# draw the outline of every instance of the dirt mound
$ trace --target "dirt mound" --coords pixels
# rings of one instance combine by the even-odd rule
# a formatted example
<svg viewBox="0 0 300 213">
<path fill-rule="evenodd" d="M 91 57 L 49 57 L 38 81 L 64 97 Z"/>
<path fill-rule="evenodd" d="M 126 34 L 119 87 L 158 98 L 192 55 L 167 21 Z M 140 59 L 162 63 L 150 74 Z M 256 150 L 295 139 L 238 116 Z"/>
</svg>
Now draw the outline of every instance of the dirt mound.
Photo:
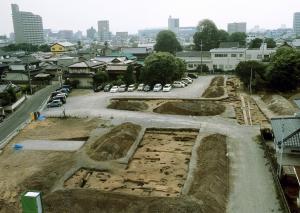
<svg viewBox="0 0 300 213">
<path fill-rule="evenodd" d="M 153 110 L 154 112 L 162 114 L 182 115 L 201 116 L 213 116 L 217 115 L 222 114 L 225 110 L 226 109 L 224 105 L 216 102 L 208 101 L 188 101 L 178 102 L 174 101 L 174 102 L 170 101 L 170 102 L 165 103 Z"/>
<path fill-rule="evenodd" d="M 199 213 L 206 212 L 201 209 L 203 207 L 198 203 L 185 198 L 172 198 L 150 197 L 141 197 L 130 195 L 117 194 L 117 193 L 102 192 L 97 190 L 77 189 L 70 189 L 72 190 L 56 191 L 44 197 L 44 204 L 45 212 L 53 213 L 60 212 L 72 212 L 83 213 L 87 212 L 116 213 L 122 212 L 125 213 L 147 213 L 154 212 L 167 213 L 171 212 L 190 213 Z"/>
<path fill-rule="evenodd" d="M 141 129 L 141 126 L 130 123 L 125 123 L 115 127 L 108 133 L 104 135 L 87 147 L 86 151 L 90 158 L 99 161 L 112 160 L 120 158 L 125 156 L 133 143 L 134 143 Z"/>
<path fill-rule="evenodd" d="M 136 101 L 120 100 L 115 100 L 110 103 L 107 108 L 120 110 L 137 111 L 143 111 L 148 109 L 148 105 L 145 103 L 140 101 Z"/>
<path fill-rule="evenodd" d="M 263 101 L 267 104 L 268 108 L 272 111 L 277 115 L 292 115 L 297 112 L 297 111 L 293 105 L 293 104 L 283 97 L 279 95 L 264 95 L 262 98 Z"/>
<path fill-rule="evenodd" d="M 219 76 L 214 78 L 213 79 L 210 85 L 205 91 L 202 96 L 202 97 L 209 98 L 214 98 L 223 96 L 225 94 L 224 85 L 224 78 L 223 76 Z"/>
<path fill-rule="evenodd" d="M 210 212 L 221 213 L 226 212 L 226 207 L 228 198 L 229 188 L 229 161 L 226 155 L 227 151 L 226 136 L 218 134 L 214 134 L 204 138 L 200 146 L 197 151 L 198 159 L 197 164 L 197 168 L 194 175 L 194 180 L 191 187 L 189 194 L 198 199 L 202 201 L 205 212 Z"/>
</svg>

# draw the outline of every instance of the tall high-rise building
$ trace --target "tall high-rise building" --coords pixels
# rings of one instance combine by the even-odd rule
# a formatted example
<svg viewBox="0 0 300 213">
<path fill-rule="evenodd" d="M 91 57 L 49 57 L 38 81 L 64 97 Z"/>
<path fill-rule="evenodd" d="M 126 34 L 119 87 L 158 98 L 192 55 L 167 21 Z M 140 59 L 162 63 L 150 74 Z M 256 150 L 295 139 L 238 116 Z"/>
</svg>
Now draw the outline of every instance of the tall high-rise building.
<svg viewBox="0 0 300 213">
<path fill-rule="evenodd" d="M 177 18 L 173 18 L 170 16 L 169 15 L 168 22 L 168 29 L 172 31 L 176 34 L 180 33 L 179 32 L 179 19 Z"/>
<path fill-rule="evenodd" d="M 293 26 L 294 32 L 297 34 L 295 35 L 300 35 L 300 12 L 296 12 L 295 14 L 294 12 Z"/>
<path fill-rule="evenodd" d="M 92 26 L 89 30 L 88 28 L 86 32 L 87 34 L 87 38 L 91 39 L 89 40 L 94 40 L 96 37 L 97 32 Z"/>
<path fill-rule="evenodd" d="M 99 41 L 103 42 L 111 40 L 110 39 L 109 22 L 108 20 L 100 20 L 102 21 L 98 21 L 98 35 Z"/>
<path fill-rule="evenodd" d="M 19 43 L 42 44 L 44 42 L 43 31 L 43 25 L 41 16 L 33 14 L 34 13 L 21 11 L 20 12 L 18 4 L 13 4 L 11 5 L 13 22 L 15 37 L 15 43 Z"/>
<path fill-rule="evenodd" d="M 246 22 L 240 22 L 238 23 L 229 23 L 227 27 L 227 32 L 230 34 L 237 32 L 241 32 L 246 33 L 246 29 L 247 25 Z"/>
</svg>

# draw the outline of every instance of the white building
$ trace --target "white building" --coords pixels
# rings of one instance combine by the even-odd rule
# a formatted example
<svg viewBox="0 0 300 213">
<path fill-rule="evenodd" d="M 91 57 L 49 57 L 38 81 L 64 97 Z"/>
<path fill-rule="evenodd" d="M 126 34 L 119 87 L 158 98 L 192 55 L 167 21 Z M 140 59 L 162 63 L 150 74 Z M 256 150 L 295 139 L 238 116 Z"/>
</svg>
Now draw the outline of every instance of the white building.
<svg viewBox="0 0 300 213">
<path fill-rule="evenodd" d="M 246 22 L 240 22 L 238 23 L 229 23 L 227 27 L 227 32 L 230 34 L 237 32 L 241 32 L 246 33 L 246 26 L 247 26 Z"/>
<path fill-rule="evenodd" d="M 202 54 L 202 58 L 201 55 L 201 51 L 184 51 L 176 53 L 176 57 L 181 59 L 185 61 L 187 68 L 188 71 L 194 71 L 202 64 L 208 66 L 209 70 L 213 70 L 213 65 L 210 52 L 206 51 L 203 51 Z"/>
<path fill-rule="evenodd" d="M 267 44 L 262 44 L 262 46 L 258 49 L 235 48 L 217 48 L 210 50 L 213 67 L 215 69 L 221 69 L 225 71 L 227 71 L 234 70 L 241 61 L 248 61 L 252 60 L 259 61 L 268 60 L 272 54 L 276 52 L 276 49 L 268 49 L 266 45 Z"/>
<path fill-rule="evenodd" d="M 170 16 L 169 15 L 168 22 L 168 30 L 170 30 L 174 32 L 176 34 L 180 33 L 179 32 L 179 19 L 177 18 L 173 18 Z"/>
<path fill-rule="evenodd" d="M 296 35 L 300 35 L 300 12 L 296 12 L 295 14 L 294 12 L 293 27 L 294 31 Z"/>
<path fill-rule="evenodd" d="M 98 37 L 100 42 L 102 42 L 109 41 L 111 38 L 111 34 L 109 30 L 109 21 L 107 20 L 100 20 L 102 21 L 98 21 Z"/>
</svg>

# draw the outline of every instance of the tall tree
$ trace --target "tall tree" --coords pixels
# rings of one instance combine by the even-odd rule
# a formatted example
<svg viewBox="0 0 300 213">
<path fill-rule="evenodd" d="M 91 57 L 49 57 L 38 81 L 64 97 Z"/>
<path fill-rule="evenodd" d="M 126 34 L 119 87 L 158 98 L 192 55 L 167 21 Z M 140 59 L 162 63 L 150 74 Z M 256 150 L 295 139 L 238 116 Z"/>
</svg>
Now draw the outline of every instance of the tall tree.
<svg viewBox="0 0 300 213">
<path fill-rule="evenodd" d="M 268 48 L 275 48 L 276 46 L 276 41 L 275 43 L 274 39 L 270 38 L 266 38 L 265 40 L 265 44 L 266 43 Z"/>
<path fill-rule="evenodd" d="M 165 84 L 167 83 L 171 83 L 174 78 L 175 73 L 178 69 L 178 67 L 176 63 L 176 59 L 172 54 L 165 52 L 160 52 L 152 54 L 145 59 L 145 65 L 141 73 L 141 80 L 146 83 L 153 85 L 157 83 Z"/>
<path fill-rule="evenodd" d="M 241 32 L 234 32 L 236 33 L 232 33 L 229 37 L 229 41 L 234 42 L 239 42 L 240 45 L 244 46 L 246 43 L 246 39 L 247 35 L 245 33 Z"/>
<path fill-rule="evenodd" d="M 259 38 L 256 38 L 250 42 L 249 47 L 250 48 L 260 48 L 263 41 L 263 40 Z"/>
<path fill-rule="evenodd" d="M 133 65 L 129 65 L 127 68 L 127 69 L 124 74 L 124 78 L 123 79 L 125 83 L 129 85 L 129 84 L 133 84 L 135 82 L 134 77 L 134 67 Z"/>
<path fill-rule="evenodd" d="M 155 51 L 160 52 L 168 52 L 174 54 L 178 51 L 181 51 L 182 49 L 182 48 L 179 42 L 176 37 L 175 33 L 171 31 L 167 30 L 164 30 L 159 32 L 156 38 L 156 43 L 154 47 Z"/>
<path fill-rule="evenodd" d="M 208 19 L 203 19 L 205 20 L 200 21 L 197 27 L 198 32 L 195 33 L 193 37 L 196 49 L 199 50 L 201 49 L 201 45 L 202 43 L 202 48 L 204 51 L 208 51 L 211 49 L 218 47 L 218 38 L 219 40 L 218 30 L 214 22 Z"/>
</svg>

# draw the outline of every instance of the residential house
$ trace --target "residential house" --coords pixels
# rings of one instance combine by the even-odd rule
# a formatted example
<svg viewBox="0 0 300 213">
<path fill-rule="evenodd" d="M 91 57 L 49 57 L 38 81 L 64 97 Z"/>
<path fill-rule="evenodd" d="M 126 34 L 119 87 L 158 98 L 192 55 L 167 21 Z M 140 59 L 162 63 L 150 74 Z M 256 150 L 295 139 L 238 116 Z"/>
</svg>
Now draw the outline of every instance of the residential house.
<svg viewBox="0 0 300 213">
<path fill-rule="evenodd" d="M 207 66 L 208 66 L 209 70 L 212 70 L 213 68 L 212 60 L 211 59 L 211 55 L 209 51 L 200 51 L 181 51 L 183 52 L 178 52 L 176 53 L 176 57 L 181 59 L 184 60 L 187 66 L 187 70 L 190 71 L 195 71 L 198 67 L 199 65 L 204 64 Z M 202 58 L 201 56 L 202 55 Z"/>
<path fill-rule="evenodd" d="M 247 49 L 246 52 L 246 60 L 263 61 L 269 61 L 271 57 L 271 55 L 275 53 L 276 51 L 276 49 L 274 48 L 267 48 L 267 44 L 265 43 L 263 44 L 262 44 L 260 48 L 254 49 Z"/>
<path fill-rule="evenodd" d="M 100 71 L 105 70 L 105 62 L 99 61 L 95 59 L 90 59 L 92 60 L 87 60 L 82 62 L 78 62 L 68 67 L 68 71 L 65 77 L 72 81 L 77 80 L 79 81 L 78 88 L 92 88 L 93 86 L 93 78 L 96 73 L 96 72 Z"/>
<path fill-rule="evenodd" d="M 123 53 L 127 53 L 131 54 L 136 57 L 138 61 L 144 61 L 146 57 L 150 55 L 153 52 L 152 49 L 145 47 L 138 47 L 134 48 L 130 47 L 123 47 L 125 48 L 121 48 L 121 52 Z"/>
<path fill-rule="evenodd" d="M 68 42 L 57 42 L 59 43 L 55 43 L 51 45 L 51 52 L 56 55 L 57 54 L 62 54 L 74 51 L 75 49 L 76 51 L 76 45 L 72 43 Z"/>
</svg>

